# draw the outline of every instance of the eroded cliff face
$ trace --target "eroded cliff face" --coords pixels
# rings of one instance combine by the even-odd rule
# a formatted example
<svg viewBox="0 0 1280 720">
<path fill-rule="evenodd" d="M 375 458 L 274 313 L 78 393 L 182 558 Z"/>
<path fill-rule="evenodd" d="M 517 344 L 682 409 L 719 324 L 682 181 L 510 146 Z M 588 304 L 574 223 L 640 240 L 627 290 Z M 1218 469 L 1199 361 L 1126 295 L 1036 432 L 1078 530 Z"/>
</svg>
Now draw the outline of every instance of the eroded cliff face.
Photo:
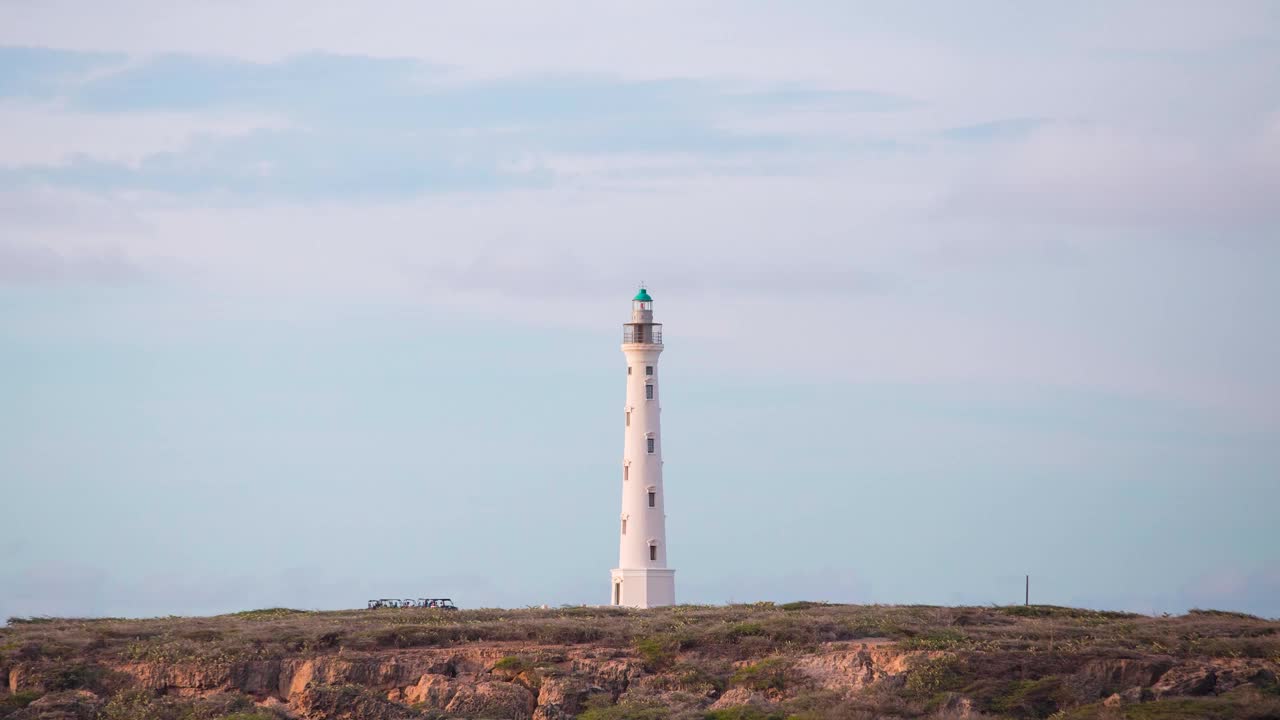
<svg viewBox="0 0 1280 720">
<path fill-rule="evenodd" d="M 43 697 L 9 716 L 15 719 L 103 717 L 103 706 L 113 694 L 133 690 L 171 698 L 243 696 L 268 715 L 319 720 L 394 720 L 428 717 L 507 718 L 511 720 L 559 720 L 576 716 L 592 703 L 657 705 L 688 714 L 747 706 L 767 711 L 804 694 L 852 698 L 879 693 L 931 696 L 934 710 L 952 717 L 979 716 L 973 701 L 947 683 L 950 676 L 1008 676 L 1022 694 L 1009 700 L 1004 710 L 1014 717 L 1036 717 L 1046 710 L 1104 702 L 1108 708 L 1168 698 L 1219 695 L 1249 685 L 1266 688 L 1276 682 L 1277 662 L 1258 659 L 1180 660 L 1166 656 L 1116 658 L 1075 655 L 1044 657 L 906 649 L 890 641 L 829 643 L 801 652 L 747 661 L 725 661 L 692 652 L 666 658 L 663 667 L 652 667 L 630 650 L 576 646 L 530 646 L 511 643 L 371 652 L 334 652 L 246 662 L 186 661 L 118 662 L 99 665 L 100 691 L 56 691 L 56 681 L 39 662 L 13 664 L 7 670 L 7 688 L 12 695 L 39 694 Z M 1017 679 L 1053 677 L 1053 683 Z"/>
<path fill-rule="evenodd" d="M 118 667 L 146 688 L 182 694 L 235 691 L 253 695 L 258 701 L 271 706 L 275 699 L 304 718 L 391 718 L 419 716 L 404 709 L 436 711 L 448 716 L 510 718 L 514 720 L 546 720 L 573 716 L 580 712 L 586 699 L 595 692 L 618 698 L 641 671 L 633 660 L 601 658 L 594 651 L 572 648 L 502 646 L 446 650 L 433 649 L 374 654 L 287 659 L 276 663 L 251 663 L 221 668 L 135 664 Z M 511 669 L 500 665 L 506 658 L 517 658 L 530 669 Z M 334 688 L 348 688 L 346 694 Z"/>
<path fill-rule="evenodd" d="M 419 717 L 426 710 L 449 716 L 508 718 L 515 720 L 546 720 L 570 717 L 582 711 L 584 702 L 593 694 L 607 695 L 611 700 L 621 696 L 643 671 L 635 660 L 587 649 L 495 645 L 457 649 L 428 649 L 370 653 L 345 653 L 230 663 L 199 661 L 107 663 L 99 667 L 110 676 L 113 689 L 132 688 L 172 697 L 199 697 L 236 692 L 251 697 L 255 704 L 296 717 L 371 719 Z M 19 663 L 8 669 L 7 684 L 11 694 L 45 693 L 51 686 L 39 663 Z M 511 668 L 513 657 L 528 669 Z"/>
<path fill-rule="evenodd" d="M 1280 621 L 1206 609 L 1168 618 L 1050 606 L 968 607 L 834 605 L 800 602 L 781 605 L 687 606 L 638 611 L 623 608 L 489 609 L 448 612 L 429 609 L 318 612 L 275 608 L 204 618 L 14 619 L 0 629 L 0 720 L 367 720 L 469 718 L 624 720 L 760 720 L 796 716 L 811 720 L 862 718 L 1063 718 L 1074 720 L 1151 717 L 1280 718 Z"/>
</svg>

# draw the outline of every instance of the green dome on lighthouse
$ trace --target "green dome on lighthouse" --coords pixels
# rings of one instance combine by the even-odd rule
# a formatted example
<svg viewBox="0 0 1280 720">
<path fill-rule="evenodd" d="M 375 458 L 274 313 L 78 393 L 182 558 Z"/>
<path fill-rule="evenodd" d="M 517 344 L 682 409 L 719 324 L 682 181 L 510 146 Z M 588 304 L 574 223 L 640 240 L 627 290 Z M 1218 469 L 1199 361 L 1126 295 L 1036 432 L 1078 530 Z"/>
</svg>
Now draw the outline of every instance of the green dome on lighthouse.
<svg viewBox="0 0 1280 720">
<path fill-rule="evenodd" d="M 644 287 L 641 287 L 637 295 L 633 299 L 633 301 L 652 302 L 652 298 Z"/>
</svg>

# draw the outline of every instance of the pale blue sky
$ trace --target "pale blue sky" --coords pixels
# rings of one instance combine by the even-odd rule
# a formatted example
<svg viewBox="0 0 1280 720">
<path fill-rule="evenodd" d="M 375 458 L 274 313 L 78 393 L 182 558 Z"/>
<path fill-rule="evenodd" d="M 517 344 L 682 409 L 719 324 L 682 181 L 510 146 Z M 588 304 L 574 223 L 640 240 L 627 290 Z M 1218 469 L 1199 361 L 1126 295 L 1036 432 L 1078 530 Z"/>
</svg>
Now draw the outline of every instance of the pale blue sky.
<svg viewBox="0 0 1280 720">
<path fill-rule="evenodd" d="M 1002 603 L 1020 600 L 1024 572 L 1038 601 L 1157 612 L 1205 605 L 1280 616 L 1280 338 L 1275 331 L 1280 300 L 1280 13 L 1272 3 L 939 4 L 859 3 L 468 3 L 464 9 L 391 2 L 348 8 L 297 2 L 0 2 L 0 615 L 214 613 L 260 606 L 351 607 L 377 596 L 450 595 L 466 606 L 605 602 L 616 551 L 623 362 L 616 343 L 637 281 L 648 281 L 669 341 L 662 363 L 670 554 L 684 602 L 813 599 L 856 602 Z"/>
</svg>

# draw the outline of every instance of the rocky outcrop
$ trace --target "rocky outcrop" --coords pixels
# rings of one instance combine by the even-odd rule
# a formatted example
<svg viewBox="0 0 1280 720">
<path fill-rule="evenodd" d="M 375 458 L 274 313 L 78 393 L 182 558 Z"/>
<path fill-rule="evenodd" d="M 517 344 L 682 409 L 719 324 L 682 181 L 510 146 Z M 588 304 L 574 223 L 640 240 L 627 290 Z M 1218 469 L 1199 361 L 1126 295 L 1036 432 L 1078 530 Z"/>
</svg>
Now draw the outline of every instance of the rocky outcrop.
<svg viewBox="0 0 1280 720">
<path fill-rule="evenodd" d="M 591 684 L 584 679 L 572 676 L 548 677 L 543 679 L 539 691 L 533 720 L 565 720 L 579 714 L 585 707 L 588 700 L 592 695 L 606 692 L 602 687 Z"/>
<path fill-rule="evenodd" d="M 499 649 L 481 649 L 451 652 L 446 650 L 403 651 L 392 654 L 361 654 L 322 656 L 307 658 L 286 659 L 281 665 L 275 690 L 281 696 L 287 698 L 305 689 L 309 684 L 322 685 L 356 684 L 385 691 L 414 684 L 424 675 L 439 675 L 449 677 L 464 675 L 474 676 L 487 671 L 504 653 Z"/>
<path fill-rule="evenodd" d="M 570 658 L 563 674 L 582 678 L 592 686 L 611 695 L 613 700 L 627 691 L 635 678 L 642 676 L 645 672 L 637 661 L 629 658 L 621 659 Z"/>
<path fill-rule="evenodd" d="M 739 707 L 752 707 L 760 709 L 769 709 L 773 705 L 762 693 L 750 690 L 746 688 L 737 687 L 728 689 L 710 706 L 710 710 L 716 710 Z"/>
<path fill-rule="evenodd" d="M 1131 654 L 1127 657 L 986 651 L 904 649 L 885 640 L 812 646 L 763 658 L 733 660 L 704 649 L 677 654 L 662 671 L 650 671 L 624 648 L 603 650 L 585 645 L 542 646 L 496 643 L 472 646 L 355 652 L 329 651 L 272 660 L 93 663 L 73 665 L 78 675 L 57 674 L 50 660 L 16 662 L 6 668 L 9 692 L 48 693 L 24 709 L 0 713 L 7 720 L 87 720 L 101 716 L 106 697 L 120 688 L 145 692 L 157 699 L 236 697 L 243 703 L 305 720 L 398 720 L 428 716 L 505 718 L 512 720 L 570 720 L 598 701 L 670 707 L 689 714 L 747 706 L 766 712 L 782 711 L 803 692 L 846 698 L 855 705 L 872 696 L 906 692 L 933 698 L 932 708 L 956 718 L 1004 707 L 1064 708 L 1096 703 L 1113 708 L 1168 698 L 1220 695 L 1243 685 L 1274 688 L 1280 667 L 1268 660 Z M 781 663 L 779 680 L 764 683 L 741 672 L 770 661 Z M 68 682 L 90 677 L 95 684 L 57 693 Z"/>
<path fill-rule="evenodd" d="M 1177 696 L 1203 696 L 1213 692 L 1217 683 L 1218 677 L 1216 669 L 1211 666 L 1200 664 L 1184 664 L 1172 668 L 1166 673 L 1150 688 L 1156 699 Z"/>
<path fill-rule="evenodd" d="M 428 675 L 422 676 L 416 684 L 405 689 L 392 692 L 392 696 L 407 704 L 433 709 L 448 715 L 510 718 L 514 720 L 531 720 L 535 706 L 535 697 L 526 687 L 515 683 L 493 680 L 457 679 L 441 675 Z"/>
<path fill-rule="evenodd" d="M 291 698 L 290 706 L 297 715 L 308 720 L 409 720 L 419 717 L 419 713 L 413 712 L 404 706 L 375 696 L 355 685 L 309 687 Z"/>
<path fill-rule="evenodd" d="M 197 696 L 216 691 L 235 691 L 259 697 L 271 696 L 279 691 L 283 669 L 295 665 L 289 661 L 267 660 L 234 663 L 198 661 L 156 662 L 138 662 L 116 665 L 113 669 L 132 678 L 136 687 L 179 696 Z"/>
<path fill-rule="evenodd" d="M 1074 671 L 1066 675 L 1064 681 L 1064 690 L 1078 703 L 1089 703 L 1134 689 L 1148 688 L 1162 677 L 1174 664 L 1174 659 L 1166 657 L 1144 658 L 1103 658 L 1087 660 Z"/>
<path fill-rule="evenodd" d="M 135 687 L 173 696 L 194 696 L 234 690 L 260 699 L 277 698 L 302 714 L 315 713 L 356 717 L 354 707 L 370 718 L 390 717 L 394 708 L 412 705 L 454 716 L 487 716 L 527 720 L 559 720 L 579 714 L 590 696 L 603 693 L 613 700 L 625 692 L 642 669 L 631 659 L 597 659 L 584 652 L 549 654 L 558 665 L 553 672 L 493 670 L 496 662 L 515 653 L 512 647 L 407 650 L 393 653 L 341 654 L 236 663 L 175 662 L 171 663 L 123 663 L 114 668 L 130 678 Z M 364 688 L 366 695 L 340 692 L 334 688 Z M 22 672 L 13 672 L 10 678 L 21 684 Z"/>
<path fill-rule="evenodd" d="M 509 717 L 519 720 L 564 720 L 581 712 L 592 695 L 604 695 L 614 702 L 624 695 L 650 700 L 677 699 L 713 708 L 768 704 L 772 698 L 739 687 L 721 690 L 705 678 L 646 672 L 634 658 L 599 658 L 582 649 L 529 649 L 528 655 L 548 658 L 533 666 L 493 668 L 498 660 L 521 652 L 512 646 L 475 648 L 406 650 L 389 653 L 339 654 L 234 663 L 126 663 L 113 668 L 133 679 L 134 686 L 170 695 L 192 696 L 231 691 L 250 695 L 261 701 L 274 697 L 300 712 L 354 713 L 341 704 L 361 707 L 362 717 L 392 717 L 395 707 L 416 706 L 449 715 Z M 1159 698 L 1220 694 L 1245 683 L 1274 684 L 1275 672 L 1263 661 L 1225 659 L 1214 663 L 1179 662 L 1171 657 L 1076 659 L 1054 671 L 1060 673 L 1063 696 L 1081 705 L 1113 697 L 1112 702 L 1136 703 Z M 809 687 L 852 695 L 874 686 L 901 687 L 912 672 L 930 662 L 958 655 L 949 651 L 901 650 L 889 642 L 832 645 L 794 658 L 792 667 Z M 37 687 L 38 671 L 21 663 L 9 669 L 9 686 L 14 691 Z M 366 694 L 337 693 L 332 688 L 362 688 Z"/>
<path fill-rule="evenodd" d="M 1261 687 L 1275 687 L 1276 675 L 1273 664 L 1255 659 L 1225 658 L 1212 663 L 1200 662 L 1188 662 L 1175 665 L 1150 685 L 1150 692 L 1157 699 L 1173 697 L 1215 695 L 1223 694 L 1243 685 L 1252 684 Z"/>
<path fill-rule="evenodd" d="M 514 684 L 499 682 L 480 682 L 461 685 L 446 706 L 440 709 L 446 714 L 451 716 L 509 718 L 513 720 L 531 720 L 535 705 L 534 696 L 525 688 Z"/>
<path fill-rule="evenodd" d="M 32 702 L 25 708 L 10 716 L 8 720 L 95 720 L 104 702 L 93 693 L 85 690 L 74 690 L 48 694 Z"/>
<path fill-rule="evenodd" d="M 794 668 L 822 687 L 850 692 L 856 692 L 876 683 L 885 682 L 896 684 L 901 682 L 914 665 L 946 654 L 938 651 L 903 651 L 888 643 L 862 643 L 852 648 L 842 647 L 828 651 L 804 655 L 797 659 Z"/>
<path fill-rule="evenodd" d="M 19 663 L 7 669 L 7 680 L 6 685 L 10 694 L 19 692 L 26 688 L 24 673 L 24 663 Z"/>
</svg>

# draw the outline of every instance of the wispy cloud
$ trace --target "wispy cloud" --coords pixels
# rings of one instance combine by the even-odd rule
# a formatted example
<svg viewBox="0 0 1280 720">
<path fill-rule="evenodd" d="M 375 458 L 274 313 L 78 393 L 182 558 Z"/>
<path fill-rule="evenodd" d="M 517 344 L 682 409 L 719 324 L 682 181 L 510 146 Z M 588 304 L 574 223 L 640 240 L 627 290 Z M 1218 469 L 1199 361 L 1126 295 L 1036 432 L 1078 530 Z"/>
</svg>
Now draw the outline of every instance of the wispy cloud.
<svg viewBox="0 0 1280 720">
<path fill-rule="evenodd" d="M 991 165 L 969 183 L 956 186 L 947 202 L 947 211 L 963 214 L 1077 223 L 1177 227 L 1190 222 L 1256 228 L 1280 222 L 1280 207 L 1272 199 L 1280 194 L 1280 164 L 1270 164 L 1262 152 L 1267 129 L 1256 121 L 1238 133 L 1209 141 L 1170 134 L 1141 133 L 1100 123 L 1038 123 L 993 156 Z"/>
<path fill-rule="evenodd" d="M 942 131 L 941 135 L 948 140 L 975 142 L 986 142 L 1025 138 L 1033 131 L 1046 123 L 1046 119 L 1032 118 L 1012 118 L 950 128 Z"/>
<path fill-rule="evenodd" d="M 8 187 L 37 184 L 109 190 L 151 190 L 177 193 L 210 192 L 258 198 L 328 196 L 362 197 L 436 191 L 467 191 L 547 184 L 551 178 L 543 162 L 554 154 L 693 153 L 706 156 L 784 152 L 813 145 L 814 138 L 779 132 L 743 132 L 721 128 L 715 120 L 727 114 L 762 114 L 794 108 L 823 108 L 847 112 L 891 112 L 912 105 L 908 100 L 880 93 L 801 88 L 743 88 L 741 84 L 686 80 L 631 81 L 588 75 L 537 76 L 459 83 L 444 70 L 415 60 L 378 59 L 315 54 L 269 63 L 174 55 L 159 56 L 93 75 L 92 56 L 48 53 L 24 77 L 23 89 L 58 101 L 74 112 L 110 118 L 124 114 L 233 112 L 283 118 L 284 127 L 248 129 L 239 134 L 193 136 L 185 147 L 149 154 L 128 164 L 86 155 L 51 164 L 12 164 L 0 176 Z M 63 82 L 69 67 L 82 75 L 73 86 Z M 13 52 L 15 62 L 22 62 L 26 52 Z"/>
<path fill-rule="evenodd" d="M 99 249 L 83 254 L 72 254 L 46 246 L 23 245 L 0 241 L 0 285 L 11 284 L 101 284 L 116 285 L 133 283 L 145 277 L 143 269 L 123 255 L 119 250 Z"/>
<path fill-rule="evenodd" d="M 671 332 L 672 425 L 686 441 L 682 508 L 724 506 L 726 518 L 782 513 L 811 564 L 781 582 L 724 563 L 713 550 L 731 527 L 676 513 L 689 598 L 805 597 L 987 601 L 1023 565 L 1064 578 L 1054 597 L 1129 606 L 1116 581 L 1164 586 L 1160 609 L 1186 602 L 1274 609 L 1275 453 L 1280 274 L 1280 21 L 1275 2 L 941 3 L 923 14 L 902 4 L 546 1 L 431 4 L 402 0 L 355 3 L 42 0 L 0 4 L 0 329 L 3 339 L 0 416 L 0 477 L 18 477 L 16 505 L 53 508 L 111 541 L 91 550 L 42 542 L 37 514 L 0 527 L 0 555 L 19 585 L 0 589 L 0 605 L 19 612 L 55 611 L 68 589 L 106 601 L 64 604 L 65 612 L 164 612 L 284 602 L 348 604 L 353 586 L 243 592 L 276 569 L 204 541 L 232 520 L 262 529 L 301 566 L 317 564 L 307 528 L 333 525 L 327 507 L 360 507 L 343 547 L 353 576 L 397 578 L 394 557 L 370 571 L 389 508 L 352 478 L 396 479 L 405 533 L 429 524 L 461 549 L 435 557 L 442 578 L 480 602 L 589 601 L 600 589 L 580 568 L 609 562 L 571 524 L 612 521 L 565 504 L 556 486 L 603 508 L 616 460 L 600 399 L 616 389 L 614 334 L 635 282 L 649 281 Z M 967 550 L 1009 533 L 970 522 L 991 496 L 1019 506 L 1067 508 L 1056 524 L 1024 513 L 1020 558 L 975 559 Z M 926 520 L 892 557 L 863 557 L 849 576 L 846 550 L 895 533 L 892 513 L 844 523 L 847 507 L 918 507 Z M 526 572 L 484 522 L 497 519 L 549 547 L 577 547 L 554 572 Z M 1173 534 L 1170 524 L 1209 488 L 1220 508 Z M 154 525 L 105 528 L 103 522 L 143 502 Z M 1227 555 L 1268 570 L 1204 576 Z M 174 568 L 195 568 L 213 584 L 185 592 Z M 795 493 L 739 493 L 743 481 L 772 487 L 781 477 Z M 466 577 L 477 566 L 505 581 L 501 592 Z M 1084 539 L 1070 519 L 1088 516 L 1102 531 Z M 901 574 L 912 563 L 950 568 L 951 574 Z M 245 505 L 227 482 L 268 499 Z M 787 544 L 761 545 L 785 565 Z M 166 598 L 142 608 L 138 589 Z M 177 539 L 156 555 L 156 533 Z"/>
<path fill-rule="evenodd" d="M 127 59 L 127 55 L 112 53 L 95 53 L 60 50 L 56 48 L 0 46 L 0 97 L 51 98 L 75 91 L 76 87 L 90 77 L 94 70 L 121 63 Z"/>
</svg>

